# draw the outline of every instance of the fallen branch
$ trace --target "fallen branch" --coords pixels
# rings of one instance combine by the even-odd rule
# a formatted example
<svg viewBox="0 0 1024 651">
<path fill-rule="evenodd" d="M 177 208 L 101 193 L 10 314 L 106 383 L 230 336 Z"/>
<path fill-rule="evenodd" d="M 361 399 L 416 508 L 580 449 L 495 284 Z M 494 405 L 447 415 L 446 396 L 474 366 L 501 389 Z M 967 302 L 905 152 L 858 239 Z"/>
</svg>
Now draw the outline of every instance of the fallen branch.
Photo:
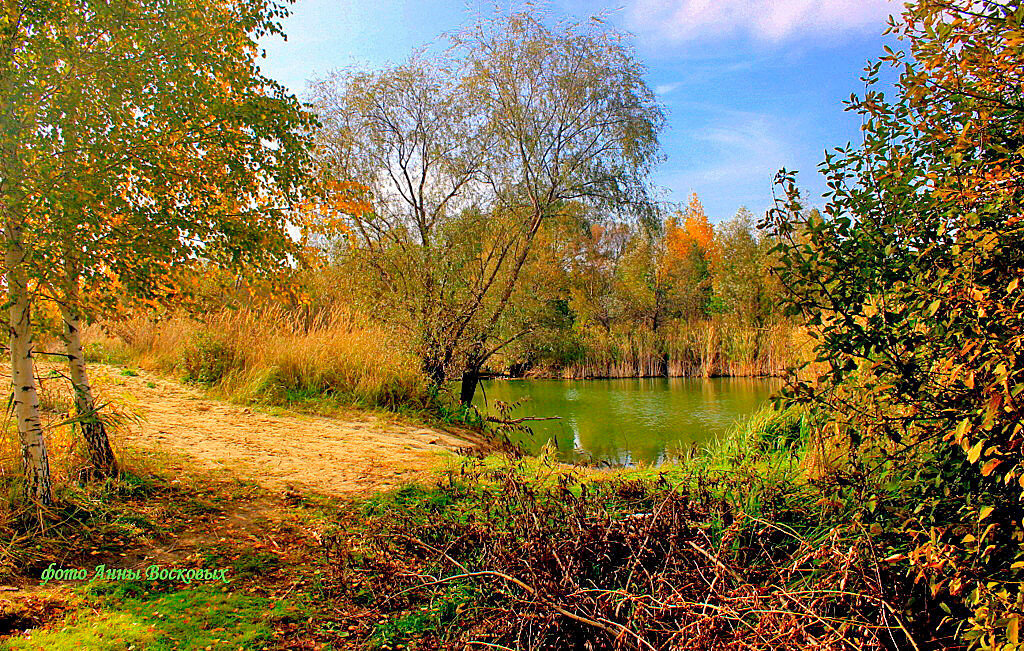
<svg viewBox="0 0 1024 651">
<path fill-rule="evenodd" d="M 531 421 L 561 420 L 562 416 L 538 417 L 522 417 L 514 419 L 502 419 L 490 416 L 489 416 L 484 419 L 488 422 L 509 425 L 519 424 L 524 422 Z"/>
<path fill-rule="evenodd" d="M 599 621 L 580 615 L 575 614 L 554 603 L 542 599 L 536 589 L 515 577 L 496 571 L 478 571 L 464 573 L 430 581 L 401 591 L 388 597 L 393 598 L 411 591 L 465 578 L 488 577 L 496 577 L 520 587 L 534 598 L 563 616 L 599 629 L 616 638 L 623 634 L 628 634 L 633 637 L 644 647 L 656 651 L 654 647 L 636 633 L 623 625 L 609 620 Z M 618 631 L 611 629 L 613 625 Z"/>
<path fill-rule="evenodd" d="M 720 560 L 708 552 L 692 541 L 686 541 L 689 546 L 709 560 L 719 568 L 728 574 L 739 584 L 742 584 L 746 581 L 736 571 L 726 565 Z"/>
</svg>

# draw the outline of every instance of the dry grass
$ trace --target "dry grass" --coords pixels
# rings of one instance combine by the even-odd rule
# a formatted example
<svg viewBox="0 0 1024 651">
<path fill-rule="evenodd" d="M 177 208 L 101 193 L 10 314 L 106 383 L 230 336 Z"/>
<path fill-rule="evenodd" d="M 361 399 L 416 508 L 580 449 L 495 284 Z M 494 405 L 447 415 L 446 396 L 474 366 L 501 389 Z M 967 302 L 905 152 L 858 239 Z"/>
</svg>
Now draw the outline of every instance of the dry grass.
<svg viewBox="0 0 1024 651">
<path fill-rule="evenodd" d="M 76 479 L 79 472 L 87 463 L 81 440 L 73 428 L 74 411 L 72 390 L 64 366 L 44 357 L 37 360 L 37 387 L 40 403 L 40 416 L 44 430 L 53 484 L 62 484 Z M 114 378 L 98 376 L 93 379 L 94 390 L 103 397 L 100 415 L 106 423 L 108 435 L 116 456 L 122 459 L 125 453 L 125 442 L 130 428 L 138 422 L 139 416 L 137 408 L 128 397 L 106 390 Z M 21 477 L 21 457 L 16 420 L 9 409 L 4 415 L 2 440 L 0 438 L 0 480 Z M 0 376 L 0 381 L 10 383 L 6 369 Z"/>
<path fill-rule="evenodd" d="M 272 305 L 262 308 L 225 309 L 203 315 L 201 319 L 178 315 L 160 321 L 141 316 L 86 331 L 87 349 L 95 356 L 106 355 L 134 360 L 141 366 L 179 375 L 187 381 L 208 385 L 215 395 L 239 402 L 296 403 L 328 399 L 348 405 L 389 408 L 426 406 L 427 386 L 416 362 L 399 334 L 347 309 L 337 308 L 311 313 Z"/>
</svg>

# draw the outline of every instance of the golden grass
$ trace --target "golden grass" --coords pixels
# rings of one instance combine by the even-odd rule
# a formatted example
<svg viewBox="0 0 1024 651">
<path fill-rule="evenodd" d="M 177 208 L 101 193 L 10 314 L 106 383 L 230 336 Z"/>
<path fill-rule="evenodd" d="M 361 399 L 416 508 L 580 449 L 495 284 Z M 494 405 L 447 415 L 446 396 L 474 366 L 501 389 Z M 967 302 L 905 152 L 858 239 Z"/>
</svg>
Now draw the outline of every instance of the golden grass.
<svg viewBox="0 0 1024 651">
<path fill-rule="evenodd" d="M 88 351 L 132 360 L 142 366 L 180 375 L 183 379 L 209 385 L 215 395 L 240 402 L 290 403 L 328 399 L 349 405 L 392 408 L 425 406 L 428 389 L 418 363 L 399 334 L 343 307 L 312 313 L 273 305 L 262 308 L 223 309 L 203 315 L 200 319 L 179 315 L 159 321 L 144 317 L 108 324 L 104 329 L 90 328 L 85 333 Z"/>
<path fill-rule="evenodd" d="M 50 358 L 37 356 L 37 388 L 40 404 L 40 416 L 45 435 L 52 480 L 56 484 L 70 482 L 87 463 L 80 438 L 73 428 L 74 409 L 71 385 L 66 376 L 67 368 Z M 105 389 L 115 379 L 101 375 L 92 377 L 94 391 L 103 396 L 100 415 L 106 423 L 108 436 L 117 458 L 122 459 L 126 452 L 124 443 L 130 427 L 138 422 L 139 414 L 129 397 L 110 392 Z M 21 476 L 21 457 L 16 420 L 8 410 L 2 427 L 3 435 L 0 439 L 0 478 Z M 9 375 L 0 372 L 1 381 L 9 382 Z"/>
</svg>

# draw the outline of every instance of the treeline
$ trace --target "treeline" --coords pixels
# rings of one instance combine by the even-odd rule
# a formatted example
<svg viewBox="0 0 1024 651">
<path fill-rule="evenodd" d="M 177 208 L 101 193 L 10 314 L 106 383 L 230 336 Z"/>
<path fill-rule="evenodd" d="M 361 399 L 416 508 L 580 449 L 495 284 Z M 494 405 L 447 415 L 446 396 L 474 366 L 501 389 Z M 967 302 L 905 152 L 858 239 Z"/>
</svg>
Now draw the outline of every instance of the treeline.
<svg viewBox="0 0 1024 651">
<path fill-rule="evenodd" d="M 778 308 L 779 287 L 771 272 L 773 242 L 757 229 L 752 213 L 745 209 L 713 226 L 695 193 L 685 207 L 651 223 L 588 219 L 585 215 L 564 221 L 542 240 L 540 254 L 524 280 L 529 292 L 522 299 L 542 302 L 523 338 L 495 357 L 489 370 L 501 373 L 561 376 L 566 378 L 751 375 L 779 375 L 792 360 L 794 327 Z"/>
</svg>

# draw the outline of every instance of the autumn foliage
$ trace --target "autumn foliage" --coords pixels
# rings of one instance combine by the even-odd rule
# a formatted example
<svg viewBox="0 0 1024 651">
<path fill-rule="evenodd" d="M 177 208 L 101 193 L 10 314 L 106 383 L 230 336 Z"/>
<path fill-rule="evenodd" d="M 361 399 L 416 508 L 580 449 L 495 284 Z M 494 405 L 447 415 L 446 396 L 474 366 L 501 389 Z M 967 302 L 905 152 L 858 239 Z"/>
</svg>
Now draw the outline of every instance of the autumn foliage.
<svg viewBox="0 0 1024 651">
<path fill-rule="evenodd" d="M 665 229 L 666 255 L 666 265 L 670 265 L 674 262 L 687 260 L 695 255 L 706 263 L 710 263 L 717 257 L 713 228 L 696 193 L 692 193 L 685 210 L 671 215 L 666 221 Z"/>
<path fill-rule="evenodd" d="M 835 472 L 869 494 L 897 476 L 913 475 L 919 502 L 911 512 L 901 512 L 891 503 L 871 501 L 872 509 L 885 509 L 904 538 L 891 561 L 905 563 L 908 574 L 929 587 L 931 598 L 947 615 L 936 618 L 965 643 L 982 648 L 1017 648 L 1024 611 L 1024 594 L 1017 579 L 1024 566 L 1022 503 L 1024 499 L 1024 430 L 1019 400 L 1024 382 L 1024 326 L 1020 282 L 1024 273 L 1021 170 L 1024 163 L 1024 109 L 1020 84 L 1024 61 L 1024 14 L 1019 3 L 924 1 L 912 6 L 890 29 L 907 44 L 908 52 L 891 52 L 867 69 L 868 92 L 850 104 L 865 120 L 863 145 L 831 152 L 822 168 L 829 180 L 830 200 L 824 215 L 803 219 L 790 174 L 779 177 L 787 198 L 767 220 L 780 242 L 782 280 L 790 292 L 789 308 L 802 316 L 817 336 L 814 365 L 792 379 L 788 401 L 817 406 L 830 416 L 830 439 L 849 451 L 849 463 L 835 458 Z M 874 86 L 883 63 L 900 70 L 898 99 L 889 102 Z"/>
</svg>

